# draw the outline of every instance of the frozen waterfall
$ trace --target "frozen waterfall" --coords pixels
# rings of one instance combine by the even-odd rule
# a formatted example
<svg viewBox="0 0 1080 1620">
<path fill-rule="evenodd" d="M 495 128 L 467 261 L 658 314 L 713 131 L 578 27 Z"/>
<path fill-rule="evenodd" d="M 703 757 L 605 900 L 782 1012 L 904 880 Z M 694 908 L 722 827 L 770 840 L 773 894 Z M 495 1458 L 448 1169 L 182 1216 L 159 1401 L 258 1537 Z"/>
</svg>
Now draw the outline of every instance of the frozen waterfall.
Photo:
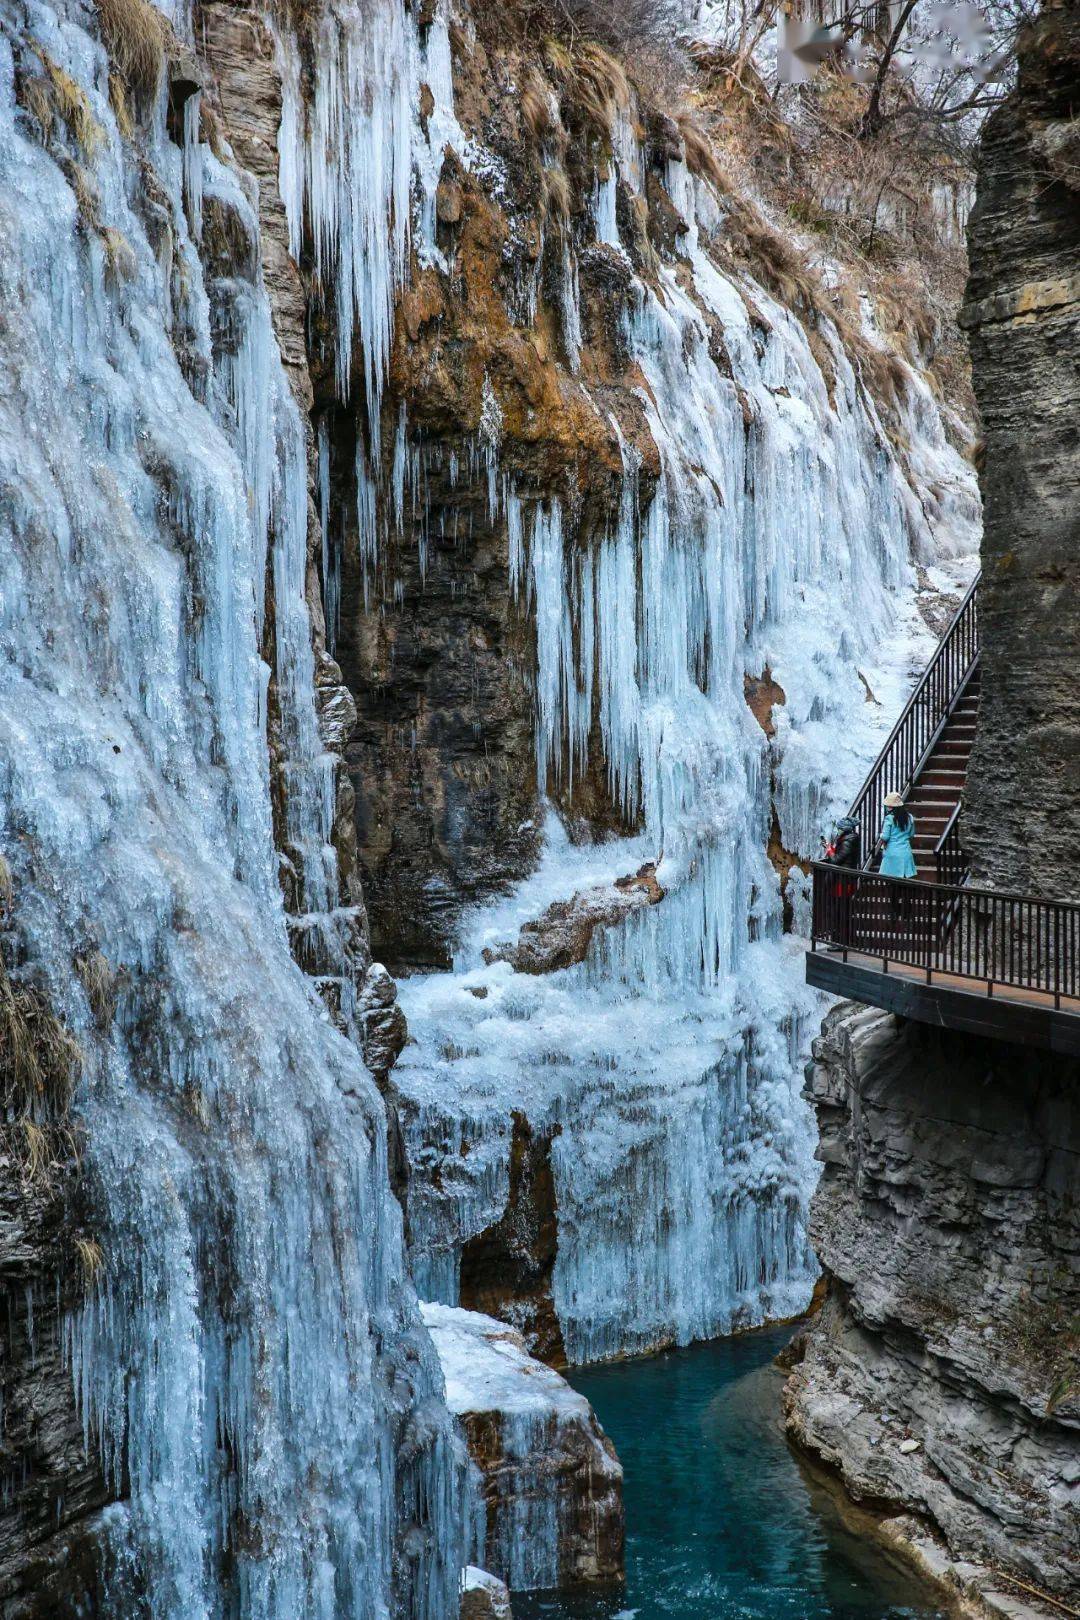
<svg viewBox="0 0 1080 1620">
<path fill-rule="evenodd" d="M 629 446 L 607 533 L 583 549 L 562 506 L 502 482 L 513 585 L 535 628 L 535 724 L 539 784 L 573 781 L 595 746 L 595 717 L 612 798 L 642 828 L 635 838 L 574 848 L 552 815 L 541 869 L 511 896 L 467 917 L 451 973 L 409 979 L 401 992 L 413 1037 L 396 1074 L 406 1101 L 413 1262 L 421 1295 L 455 1304 L 462 1248 L 507 1209 L 514 1112 L 550 1142 L 559 1241 L 551 1292 L 569 1359 L 578 1362 L 703 1337 L 801 1309 L 815 1276 L 804 1216 L 814 1176 L 810 1122 L 799 1096 L 806 1047 L 822 1003 L 804 984 L 798 922 L 805 919 L 805 880 L 796 865 L 788 881 L 797 934 L 783 934 L 780 882 L 765 851 L 771 837 L 804 861 L 873 756 L 931 639 L 914 608 L 913 554 L 926 563 L 971 547 L 971 479 L 914 376 L 907 406 L 913 445 L 956 500 L 933 530 L 837 337 L 825 330 L 829 383 L 800 322 L 762 287 L 729 278 L 699 244 L 700 228 L 722 222 L 713 191 L 673 161 L 665 185 L 685 218 L 691 282 L 662 265 L 655 285 L 635 278 L 623 330 L 662 473 L 647 499 Z M 652 859 L 666 897 L 597 936 L 582 964 L 537 978 L 484 956 L 550 905 L 628 874 Z M 785 694 L 771 747 L 744 702 L 744 678 L 768 669 Z M 595 236 L 621 255 L 610 195 L 596 189 Z M 614 142 L 624 183 L 639 187 L 642 166 L 628 128 Z"/>
<path fill-rule="evenodd" d="M 24 970 L 45 988 L 86 1052 L 76 1106 L 86 1134 L 86 1178 L 104 1257 L 103 1278 L 68 1325 L 68 1347 L 87 1435 L 124 1505 L 107 1513 L 106 1578 L 112 1613 L 134 1613 L 148 1590 L 160 1619 L 449 1615 L 460 1567 L 458 1454 L 441 1398 L 441 1378 L 404 1272 L 400 1211 L 388 1188 L 383 1107 L 369 1075 L 290 956 L 273 838 L 267 728 L 272 695 L 283 751 L 284 840 L 305 910 L 324 917 L 333 949 L 337 878 L 329 835 L 330 773 L 318 739 L 305 583 L 308 507 L 305 428 L 284 379 L 259 271 L 205 274 L 191 228 L 208 232 L 213 211 L 257 244 L 257 225 L 244 189 L 186 121 L 183 152 L 165 134 L 164 88 L 139 157 L 116 124 L 105 56 L 80 6 L 30 3 L 0 34 L 0 821 L 14 880 Z M 85 116 L 77 127 L 34 119 L 24 89 L 51 64 L 70 79 Z M 115 976 L 116 1017 L 100 1032 L 72 963 L 96 946 Z M 268 566 L 275 622 L 268 645 L 261 629 Z"/>
</svg>

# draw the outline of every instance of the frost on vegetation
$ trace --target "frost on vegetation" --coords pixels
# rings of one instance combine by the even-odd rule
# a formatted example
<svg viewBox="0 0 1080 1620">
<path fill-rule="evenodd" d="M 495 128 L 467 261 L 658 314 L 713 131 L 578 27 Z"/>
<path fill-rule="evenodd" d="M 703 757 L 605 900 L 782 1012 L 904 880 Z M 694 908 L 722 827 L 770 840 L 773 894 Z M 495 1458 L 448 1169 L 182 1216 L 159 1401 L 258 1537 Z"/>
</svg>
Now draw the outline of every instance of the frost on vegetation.
<svg viewBox="0 0 1080 1620">
<path fill-rule="evenodd" d="M 662 468 L 657 488 L 643 502 L 635 451 L 624 444 L 622 486 L 606 532 L 584 547 L 558 500 L 538 501 L 498 480 L 508 532 L 510 587 L 535 625 L 535 737 L 539 787 L 573 788 L 599 738 L 611 798 L 639 834 L 581 850 L 550 816 L 542 865 L 511 897 L 465 918 L 452 973 L 407 981 L 401 996 L 413 1037 L 396 1073 L 405 1098 L 414 1268 L 421 1293 L 454 1304 L 462 1244 L 501 1218 L 507 1205 L 512 1112 L 524 1106 L 535 1132 L 550 1135 L 558 1240 L 552 1291 L 569 1358 L 578 1362 L 706 1336 L 801 1308 L 814 1277 L 804 1218 L 813 1178 L 811 1125 L 799 1096 L 806 1046 L 822 1007 L 804 982 L 800 939 L 783 933 L 779 880 L 764 852 L 771 833 L 805 863 L 862 778 L 931 643 L 915 610 L 912 556 L 964 570 L 977 536 L 978 506 L 969 469 L 946 441 L 926 388 L 914 382 L 903 400 L 911 483 L 834 331 L 822 327 L 832 394 L 801 323 L 759 285 L 741 287 L 719 270 L 702 244 L 721 219 L 714 191 L 681 162 L 669 164 L 668 187 L 685 220 L 692 285 L 661 265 L 656 286 L 634 283 L 623 333 L 644 381 L 640 396 Z M 555 902 L 611 882 L 653 859 L 665 898 L 594 938 L 583 963 L 534 978 L 484 956 Z M 785 694 L 770 745 L 744 701 L 744 679 L 768 669 Z M 786 896 L 805 930 L 808 883 L 795 866 Z M 596 235 L 611 236 L 611 210 L 599 187 Z M 932 471 L 938 495 L 911 489 Z M 728 362 L 714 360 L 718 328 Z"/>
<path fill-rule="evenodd" d="M 160 1619 L 383 1616 L 394 1602 L 428 1620 L 450 1613 L 459 1570 L 458 1457 L 439 1398 L 440 1374 L 403 1282 L 400 1211 L 388 1190 L 383 1107 L 355 1049 L 337 1033 L 289 950 L 272 824 L 268 750 L 268 681 L 274 681 L 284 838 L 295 906 L 318 921 L 320 948 L 342 967 L 328 765 L 318 740 L 304 575 L 307 519 L 304 429 L 285 381 L 260 283 L 204 277 L 188 220 L 199 182 L 252 233 L 258 228 L 240 185 L 190 133 L 182 151 L 168 140 L 158 104 L 145 133 L 145 153 L 174 247 L 159 259 L 131 202 L 142 180 L 122 146 L 104 53 L 80 8 L 29 3 L 16 38 L 0 36 L 0 757 L 0 836 L 10 856 L 25 960 L 83 1056 L 73 1105 L 86 1135 L 84 1171 L 104 1258 L 86 1255 L 91 1297 L 67 1322 L 66 1343 L 89 1449 L 128 1500 L 102 1516 L 112 1611 L 132 1613 L 148 1589 Z M 90 161 L 102 224 L 130 245 L 130 275 L 108 278 L 102 240 L 79 229 L 74 185 L 16 104 L 16 56 L 41 47 L 79 87 L 104 138 Z M 262 662 L 260 615 L 269 572 L 274 603 L 273 672 Z M 107 941 L 109 985 L 94 954 Z"/>
</svg>

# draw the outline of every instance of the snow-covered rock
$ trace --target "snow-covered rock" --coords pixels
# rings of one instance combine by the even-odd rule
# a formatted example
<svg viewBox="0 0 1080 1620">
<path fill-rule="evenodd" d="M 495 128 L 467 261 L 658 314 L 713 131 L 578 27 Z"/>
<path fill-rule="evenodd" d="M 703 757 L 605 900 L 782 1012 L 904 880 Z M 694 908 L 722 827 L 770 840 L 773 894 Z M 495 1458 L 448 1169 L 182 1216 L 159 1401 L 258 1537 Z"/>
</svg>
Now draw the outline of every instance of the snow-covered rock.
<svg viewBox="0 0 1080 1620">
<path fill-rule="evenodd" d="M 460 1613 L 460 1620 L 513 1620 L 508 1589 L 504 1583 L 492 1574 L 475 1566 L 468 1566 L 463 1573 Z"/>
<path fill-rule="evenodd" d="M 448 1406 L 462 1425 L 471 1457 L 480 1472 L 484 1530 L 483 1561 L 514 1589 L 539 1589 L 621 1578 L 623 1565 L 622 1469 L 587 1400 L 552 1369 L 530 1357 L 518 1332 L 488 1315 L 436 1304 L 425 1304 L 420 1308 L 442 1364 Z"/>
</svg>

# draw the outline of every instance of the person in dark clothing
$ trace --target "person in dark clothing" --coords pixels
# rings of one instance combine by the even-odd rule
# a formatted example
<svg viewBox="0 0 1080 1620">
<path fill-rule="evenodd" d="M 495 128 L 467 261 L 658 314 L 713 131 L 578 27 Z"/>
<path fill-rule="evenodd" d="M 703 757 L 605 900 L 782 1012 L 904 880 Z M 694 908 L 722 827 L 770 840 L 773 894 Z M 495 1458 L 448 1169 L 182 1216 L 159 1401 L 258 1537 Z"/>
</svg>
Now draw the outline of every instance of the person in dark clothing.
<svg viewBox="0 0 1080 1620">
<path fill-rule="evenodd" d="M 832 841 L 827 845 L 822 858 L 824 864 L 858 871 L 861 864 L 861 841 L 858 823 L 850 817 L 843 817 L 834 825 Z M 850 946 L 852 939 L 852 908 L 857 885 L 855 878 L 838 878 L 834 880 L 831 911 L 835 935 L 835 944 L 839 947 Z"/>
</svg>

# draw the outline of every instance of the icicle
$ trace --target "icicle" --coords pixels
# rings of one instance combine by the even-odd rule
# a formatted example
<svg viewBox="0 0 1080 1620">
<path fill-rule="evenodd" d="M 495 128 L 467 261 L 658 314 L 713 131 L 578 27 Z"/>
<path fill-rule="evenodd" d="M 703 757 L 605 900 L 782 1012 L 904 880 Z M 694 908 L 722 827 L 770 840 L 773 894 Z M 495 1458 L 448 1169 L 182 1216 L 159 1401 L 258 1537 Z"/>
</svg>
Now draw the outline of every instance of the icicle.
<svg viewBox="0 0 1080 1620">
<path fill-rule="evenodd" d="M 183 181 L 185 202 L 192 236 L 198 243 L 202 236 L 203 198 L 203 163 L 200 133 L 201 119 L 201 90 L 196 90 L 186 98 L 183 107 Z"/>
</svg>

